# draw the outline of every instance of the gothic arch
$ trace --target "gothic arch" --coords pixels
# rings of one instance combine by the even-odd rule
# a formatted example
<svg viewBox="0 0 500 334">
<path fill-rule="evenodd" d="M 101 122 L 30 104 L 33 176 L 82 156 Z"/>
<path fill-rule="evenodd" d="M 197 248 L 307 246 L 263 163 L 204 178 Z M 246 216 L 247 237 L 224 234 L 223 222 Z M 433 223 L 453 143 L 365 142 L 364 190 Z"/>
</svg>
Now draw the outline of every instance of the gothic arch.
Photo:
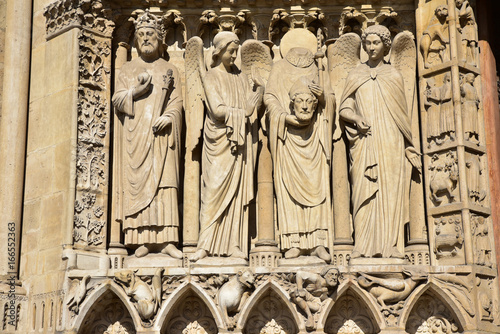
<svg viewBox="0 0 500 334">
<path fill-rule="evenodd" d="M 337 297 L 328 301 L 319 317 L 318 326 L 318 330 L 323 330 L 326 334 L 336 333 L 341 329 L 345 327 L 353 327 L 361 329 L 363 334 L 373 334 L 377 333 L 386 326 L 383 318 L 373 300 L 368 296 L 366 292 L 350 281 L 339 288 L 337 292 Z"/>
<path fill-rule="evenodd" d="M 455 321 L 458 328 L 462 330 L 467 330 L 469 326 L 470 321 L 467 321 L 468 315 L 462 308 L 457 305 L 454 298 L 433 282 L 432 281 L 427 284 L 419 287 L 409 296 L 409 302 L 404 308 L 400 318 L 400 324 L 406 328 L 410 325 L 412 315 L 416 309 L 417 304 L 424 301 L 427 297 L 432 297 L 432 300 L 437 301 L 448 311 L 447 315 Z M 428 302 L 425 303 L 427 306 Z"/>
<path fill-rule="evenodd" d="M 178 326 L 191 327 L 195 330 L 194 324 L 202 326 L 205 332 L 209 334 L 227 330 L 227 327 L 213 300 L 202 288 L 195 284 L 187 281 L 177 288 L 166 300 L 160 310 L 156 322 L 156 327 L 161 328 L 163 333 L 168 326 L 169 333 L 175 333 L 176 328 L 181 334 L 183 328 L 177 328 Z"/>
<path fill-rule="evenodd" d="M 77 317 L 73 326 L 78 333 L 86 333 L 85 328 L 85 324 L 92 315 L 92 312 L 100 309 L 105 310 L 111 306 L 111 304 L 118 307 L 123 306 L 123 318 L 126 319 L 128 314 L 133 331 L 135 334 L 135 329 L 142 328 L 141 321 L 136 309 L 128 302 L 128 298 L 125 294 L 122 288 L 112 281 L 108 281 L 100 286 L 89 296 L 85 300 L 81 305 L 79 314 Z M 130 322 L 127 318 L 126 323 Z M 119 313 L 115 316 L 118 317 Z M 121 311 L 118 308 L 117 311 Z"/>
<path fill-rule="evenodd" d="M 250 322 L 251 318 L 255 317 L 255 312 L 259 310 L 259 304 L 269 302 L 267 299 L 272 299 L 280 303 L 280 311 L 288 314 L 281 317 L 286 318 L 287 327 L 288 329 L 287 334 L 295 334 L 301 332 L 305 332 L 305 325 L 298 315 L 294 305 L 290 302 L 290 298 L 286 291 L 276 283 L 273 281 L 268 281 L 256 289 L 256 290 L 245 304 L 242 309 L 237 323 L 236 328 L 240 330 L 245 334 L 250 333 L 250 332 L 246 326 Z M 272 317 L 272 312 L 269 312 L 270 317 Z M 278 325 L 282 325 L 278 320 Z"/>
</svg>

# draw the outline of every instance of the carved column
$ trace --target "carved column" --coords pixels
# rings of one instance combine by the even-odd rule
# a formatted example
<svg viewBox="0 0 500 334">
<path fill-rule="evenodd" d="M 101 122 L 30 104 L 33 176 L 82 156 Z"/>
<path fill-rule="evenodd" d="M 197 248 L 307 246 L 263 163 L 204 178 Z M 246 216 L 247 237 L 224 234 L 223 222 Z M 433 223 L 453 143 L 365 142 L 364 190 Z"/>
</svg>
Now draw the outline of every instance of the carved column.
<svg viewBox="0 0 500 334">
<path fill-rule="evenodd" d="M 478 242 L 479 238 L 490 239 L 492 234 L 490 200 L 487 188 L 487 168 L 483 111 L 483 105 L 481 101 L 481 74 L 477 52 L 477 27 L 474 16 L 474 10 L 467 1 L 461 8 L 457 8 L 454 0 L 443 1 L 436 0 L 429 2 L 420 1 L 417 13 L 417 26 L 419 49 L 419 70 L 424 162 L 425 177 L 427 181 L 426 190 L 431 265 L 443 265 L 478 264 L 488 266 L 483 257 L 491 258 L 492 249 L 482 249 L 486 241 Z M 441 41 L 439 34 L 445 36 L 445 40 Z"/>
<path fill-rule="evenodd" d="M 121 189 L 120 185 L 122 184 L 121 175 L 121 164 L 118 163 L 120 154 L 122 148 L 121 143 L 117 138 L 122 138 L 122 126 L 118 125 L 124 121 L 120 116 L 115 113 L 113 117 L 114 122 L 113 124 L 114 136 L 113 147 L 114 145 L 113 156 L 113 174 L 112 178 L 113 190 L 112 194 L 113 198 L 112 207 L 112 212 L 110 224 L 110 233 L 108 254 L 110 255 L 112 268 L 117 269 L 122 267 L 123 257 L 127 255 L 127 251 L 121 241 L 121 235 L 123 211 L 122 202 Z M 115 82 L 117 79 L 120 68 L 127 62 L 130 46 L 127 42 L 129 41 L 119 40 L 116 46 L 115 57 Z M 125 36 L 118 36 L 118 39 L 127 39 L 126 33 Z"/>
<path fill-rule="evenodd" d="M 257 203 L 258 205 L 258 239 L 256 243 L 256 247 L 250 251 L 250 266 L 255 267 L 277 267 L 277 262 L 281 257 L 281 253 L 278 247 L 275 239 L 274 204 L 273 168 L 271 155 L 269 149 L 267 135 L 261 130 L 258 132 L 261 139 L 261 148 L 259 156 L 257 171 L 258 187 Z"/>
<path fill-rule="evenodd" d="M 27 0 L 7 1 L 6 16 L 5 49 L 4 68 L 4 79 L 2 101 L 2 118 L 0 124 L 0 141 L 1 145 L 0 156 L 0 220 L 2 225 L 0 236 L 1 251 L 0 260 L 0 280 L 9 277 L 9 274 L 13 274 L 17 277 L 19 264 L 22 208 L 23 208 L 23 196 L 28 105 L 31 34 L 31 22 L 32 0 Z"/>
</svg>

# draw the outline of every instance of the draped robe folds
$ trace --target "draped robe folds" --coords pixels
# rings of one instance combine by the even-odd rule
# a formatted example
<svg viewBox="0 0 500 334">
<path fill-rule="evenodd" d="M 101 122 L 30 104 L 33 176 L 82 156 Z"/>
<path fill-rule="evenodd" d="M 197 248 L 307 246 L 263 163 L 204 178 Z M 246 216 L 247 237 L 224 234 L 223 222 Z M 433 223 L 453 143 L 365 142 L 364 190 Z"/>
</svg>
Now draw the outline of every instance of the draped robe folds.
<svg viewBox="0 0 500 334">
<path fill-rule="evenodd" d="M 285 124 L 285 117 L 291 113 L 289 92 L 294 83 L 304 76 L 318 84 L 318 69 L 310 57 L 296 49 L 291 49 L 286 58 L 274 64 L 266 89 L 264 98 L 270 123 L 269 130 L 269 138 L 271 154 L 273 159 L 274 181 L 277 204 L 279 230 L 281 235 L 281 248 L 285 250 L 296 248 L 309 250 L 319 246 L 328 247 L 328 230 L 333 221 L 329 176 L 332 139 L 334 96 L 331 92 L 325 91 L 326 108 L 318 105 L 310 124 L 304 127 L 296 127 Z M 323 87 L 329 87 L 328 83 Z"/>
<path fill-rule="evenodd" d="M 113 97 L 113 104 L 116 110 L 125 114 L 123 125 L 123 137 L 115 139 L 122 141 L 122 155 L 120 161 L 123 171 L 122 179 L 124 217 L 123 224 L 125 245 L 136 247 L 145 244 L 161 244 L 178 242 L 178 231 L 179 225 L 177 196 L 179 181 L 180 137 L 182 122 L 182 101 L 180 83 L 180 77 L 176 68 L 161 58 L 153 62 L 145 62 L 140 58 L 136 58 L 122 67 Z M 134 101 L 133 97 L 133 88 L 139 84 L 137 77 L 145 71 L 152 76 L 150 90 Z M 163 77 L 169 70 L 173 72 L 173 88 L 168 101 L 161 110 L 161 97 L 164 84 Z M 158 133 L 153 133 L 153 125 L 161 115 L 169 118 L 172 124 Z"/>
<path fill-rule="evenodd" d="M 219 256 L 229 256 L 238 248 L 244 253 L 248 253 L 248 206 L 254 197 L 254 173 L 257 149 L 257 117 L 255 112 L 249 117 L 245 117 L 246 104 L 250 93 L 250 89 L 247 77 L 235 67 L 233 73 L 226 72 L 216 68 L 209 70 L 205 77 L 204 84 L 209 106 L 204 126 L 204 138 L 202 154 L 201 198 L 200 221 L 200 234 L 198 244 L 198 248 L 206 250 L 210 255 Z M 225 119 L 216 119 L 214 111 L 223 112 Z"/>
<path fill-rule="evenodd" d="M 341 101 L 340 114 L 351 111 L 363 117 L 371 127 L 371 134 L 362 135 L 351 125 L 345 126 L 350 148 L 350 172 L 352 188 L 352 200 L 355 240 L 354 251 L 365 257 L 402 257 L 404 253 L 404 224 L 409 221 L 409 198 L 411 165 L 404 151 L 412 145 L 410 121 L 408 117 L 403 78 L 395 68 L 387 64 L 372 69 L 366 64 L 361 64 L 349 74 Z"/>
</svg>

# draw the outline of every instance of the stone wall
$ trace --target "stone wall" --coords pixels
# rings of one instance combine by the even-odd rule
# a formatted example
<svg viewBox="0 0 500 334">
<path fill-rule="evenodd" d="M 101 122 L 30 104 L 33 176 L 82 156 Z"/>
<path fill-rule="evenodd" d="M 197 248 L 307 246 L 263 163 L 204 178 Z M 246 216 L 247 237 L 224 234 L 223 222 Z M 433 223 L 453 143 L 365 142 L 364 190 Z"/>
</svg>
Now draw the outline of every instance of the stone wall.
<svg viewBox="0 0 500 334">
<path fill-rule="evenodd" d="M 5 26 L 6 22 L 5 15 L 6 7 L 6 3 L 7 2 L 4 1 L 0 2 L 0 119 L 1 121 L 2 109 L 2 105 L 1 100 L 2 102 L 3 86 L 3 78 L 4 56 L 4 50 Z"/>
</svg>

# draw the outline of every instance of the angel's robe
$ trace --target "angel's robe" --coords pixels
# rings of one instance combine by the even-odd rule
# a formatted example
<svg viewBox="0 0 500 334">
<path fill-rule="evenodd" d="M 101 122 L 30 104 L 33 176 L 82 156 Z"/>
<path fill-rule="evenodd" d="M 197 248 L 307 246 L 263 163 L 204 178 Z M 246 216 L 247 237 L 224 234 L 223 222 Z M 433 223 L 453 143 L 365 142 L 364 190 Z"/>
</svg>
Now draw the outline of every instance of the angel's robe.
<svg viewBox="0 0 500 334">
<path fill-rule="evenodd" d="M 269 127 L 268 131 L 271 155 L 273 160 L 274 182 L 276 195 L 281 247 L 285 251 L 291 248 L 310 250 L 318 246 L 328 247 L 328 231 L 333 219 L 329 177 L 332 142 L 332 125 L 334 102 L 334 95 L 328 91 L 329 83 L 324 84 L 325 90 L 326 108 L 319 105 L 309 125 L 302 127 L 296 127 L 285 123 L 285 117 L 291 114 L 289 92 L 296 81 L 303 77 L 318 83 L 318 68 L 315 64 L 311 52 L 301 48 L 292 48 L 284 59 L 274 64 L 266 87 L 264 99 L 269 119 Z"/>
<path fill-rule="evenodd" d="M 123 171 L 122 180 L 122 188 L 124 215 L 123 226 L 125 244 L 131 246 L 150 244 L 162 244 L 170 242 L 178 242 L 178 232 L 179 224 L 177 194 L 179 183 L 179 166 L 181 146 L 180 135 L 182 124 L 182 100 L 179 74 L 174 66 L 161 58 L 151 62 L 145 62 L 139 57 L 122 66 L 113 97 L 113 104 L 117 111 L 124 114 L 122 129 L 123 137 L 114 139 L 121 141 L 123 147 L 120 158 L 115 163 L 120 164 Z M 138 85 L 138 75 L 147 71 L 152 77 L 149 91 L 134 101 L 133 95 L 134 87 Z M 173 89 L 167 103 L 160 107 L 163 83 L 163 77 L 170 69 L 173 74 Z M 172 125 L 155 134 L 153 130 L 153 124 L 162 115 L 171 119 Z"/>
<path fill-rule="evenodd" d="M 249 205 L 254 198 L 254 175 L 257 145 L 257 132 L 256 111 L 249 117 L 245 117 L 246 105 L 250 91 L 247 77 L 234 66 L 234 72 L 230 73 L 216 68 L 209 70 L 205 76 L 204 83 L 208 104 L 203 133 L 201 190 L 200 231 L 198 248 L 206 250 L 212 256 L 229 256 L 239 248 L 245 255 L 248 251 L 248 233 Z M 215 116 L 214 111 L 225 114 L 224 119 L 219 119 Z"/>
<path fill-rule="evenodd" d="M 404 253 L 404 224 L 409 221 L 409 191 L 411 174 L 411 165 L 405 154 L 406 149 L 412 145 L 410 121 L 408 116 L 403 77 L 392 65 L 383 64 L 376 68 L 371 68 L 366 64 L 361 64 L 350 73 L 347 79 L 339 110 L 341 118 L 346 113 L 353 112 L 363 117 L 371 127 L 371 134 L 364 135 L 351 125 L 346 125 L 346 132 L 349 143 L 350 169 L 355 243 L 353 252 L 365 257 L 402 257 Z"/>
</svg>

